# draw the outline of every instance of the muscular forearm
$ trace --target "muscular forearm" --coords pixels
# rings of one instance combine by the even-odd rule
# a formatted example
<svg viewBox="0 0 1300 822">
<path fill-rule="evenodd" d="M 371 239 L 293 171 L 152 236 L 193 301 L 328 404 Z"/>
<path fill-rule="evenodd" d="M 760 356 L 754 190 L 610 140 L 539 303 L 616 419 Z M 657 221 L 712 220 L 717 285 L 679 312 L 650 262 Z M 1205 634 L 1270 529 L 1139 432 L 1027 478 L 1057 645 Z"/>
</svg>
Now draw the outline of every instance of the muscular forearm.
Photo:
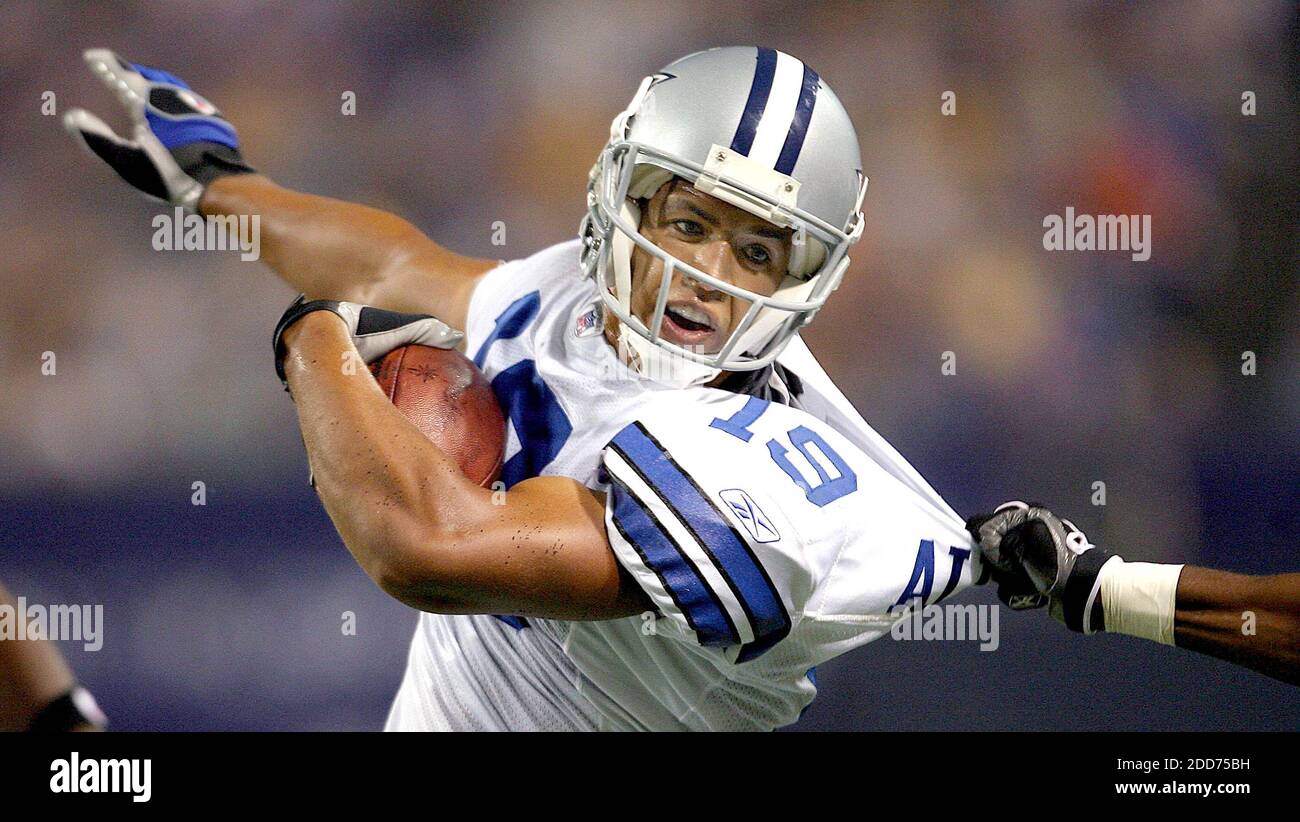
<svg viewBox="0 0 1300 822">
<path fill-rule="evenodd" d="M 1187 565 L 1179 576 L 1175 618 L 1175 644 L 1245 666 L 1290 683 L 1300 685 L 1300 573 L 1251 577 Z"/>
<path fill-rule="evenodd" d="M 461 474 L 456 464 L 421 434 L 389 403 L 362 365 L 344 369 L 344 356 L 355 357 L 345 325 L 331 312 L 314 312 L 287 329 L 285 371 L 296 407 L 318 494 L 346 545 L 369 576 L 390 593 L 405 579 L 417 576 L 435 582 L 438 546 L 454 543 L 471 513 L 489 503 L 490 493 L 474 485 Z"/>
<path fill-rule="evenodd" d="M 204 215 L 252 218 L 259 256 L 296 290 L 316 299 L 343 300 L 405 312 L 433 314 L 456 328 L 464 328 L 469 299 L 478 278 L 496 262 L 462 257 L 436 244 L 404 220 L 384 211 L 280 188 L 243 161 L 237 132 L 217 109 L 196 93 L 181 94 L 176 87 L 189 88 L 172 74 L 132 63 L 104 49 L 90 49 L 83 54 L 92 72 L 116 92 L 134 126 L 134 139 L 128 142 L 114 136 L 100 120 L 82 109 L 69 109 L 64 116 L 65 127 L 86 149 L 113 168 L 120 177 L 147 195 L 182 208 L 195 208 Z"/>
<path fill-rule="evenodd" d="M 619 564 L 605 537 L 603 496 L 566 477 L 534 477 L 511 487 L 508 504 L 496 504 L 495 494 L 465 479 L 457 464 L 415 428 L 388 401 L 364 368 L 342 369 L 343 355 L 356 356 L 346 324 L 333 312 L 317 310 L 289 325 L 282 338 L 288 353 L 285 368 L 320 497 L 345 543 L 364 570 L 388 594 L 414 608 L 441 613 L 504 613 L 560 619 L 610 619 L 644 612 L 650 607 L 642 591 Z"/>
<path fill-rule="evenodd" d="M 457 328 L 464 328 L 469 296 L 479 276 L 496 263 L 464 257 L 439 246 L 405 220 L 379 209 L 284 189 L 262 175 L 246 174 L 221 177 L 208 186 L 198 208 L 207 215 L 259 215 L 261 258 L 292 287 L 312 298 L 348 300 L 402 311 L 431 313 Z"/>
</svg>

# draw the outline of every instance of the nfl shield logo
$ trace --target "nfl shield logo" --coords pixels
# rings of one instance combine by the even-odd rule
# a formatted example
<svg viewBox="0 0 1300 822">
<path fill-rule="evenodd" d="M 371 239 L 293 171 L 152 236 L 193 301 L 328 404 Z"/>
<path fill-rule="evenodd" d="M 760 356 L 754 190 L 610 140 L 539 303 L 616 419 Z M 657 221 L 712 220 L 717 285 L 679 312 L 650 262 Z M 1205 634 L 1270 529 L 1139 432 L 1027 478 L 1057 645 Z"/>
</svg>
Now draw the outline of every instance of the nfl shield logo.
<svg viewBox="0 0 1300 822">
<path fill-rule="evenodd" d="M 602 328 L 602 306 L 597 303 L 591 306 L 578 317 L 575 326 L 575 336 L 580 338 L 590 336 L 600 332 Z"/>
</svg>

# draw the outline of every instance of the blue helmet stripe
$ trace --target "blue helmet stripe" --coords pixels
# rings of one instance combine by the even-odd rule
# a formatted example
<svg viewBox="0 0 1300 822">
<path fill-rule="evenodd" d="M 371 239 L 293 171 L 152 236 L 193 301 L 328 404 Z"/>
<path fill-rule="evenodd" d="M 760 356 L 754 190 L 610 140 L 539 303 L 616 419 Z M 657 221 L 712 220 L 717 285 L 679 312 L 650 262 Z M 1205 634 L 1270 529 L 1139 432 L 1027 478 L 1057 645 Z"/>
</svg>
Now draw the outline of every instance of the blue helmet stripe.
<svg viewBox="0 0 1300 822">
<path fill-rule="evenodd" d="M 801 92 L 790 127 L 775 167 L 776 171 L 787 175 L 791 175 L 798 159 L 811 121 L 819 84 L 819 75 L 805 64 Z"/>
<path fill-rule="evenodd" d="M 742 116 L 732 141 L 730 148 L 735 151 L 748 156 L 751 149 L 770 94 L 777 63 L 777 53 L 774 49 L 758 47 L 755 72 Z"/>
</svg>

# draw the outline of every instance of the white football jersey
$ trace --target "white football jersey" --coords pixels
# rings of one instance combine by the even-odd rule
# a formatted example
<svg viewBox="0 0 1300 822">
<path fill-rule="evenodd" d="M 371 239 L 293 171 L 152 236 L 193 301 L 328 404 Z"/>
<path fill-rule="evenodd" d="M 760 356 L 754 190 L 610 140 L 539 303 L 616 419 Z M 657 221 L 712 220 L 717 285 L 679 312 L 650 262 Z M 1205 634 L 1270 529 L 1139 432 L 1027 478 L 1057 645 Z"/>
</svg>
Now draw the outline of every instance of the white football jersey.
<svg viewBox="0 0 1300 822">
<path fill-rule="evenodd" d="M 794 722 L 816 694 L 815 665 L 884 634 L 916 596 L 931 605 L 970 585 L 981 568 L 962 521 L 850 407 L 796 337 L 777 369 L 762 372 L 738 393 L 709 388 L 668 389 L 627 369 L 605 338 L 594 282 L 580 277 L 576 239 L 499 267 L 486 275 L 472 296 L 465 349 L 489 378 L 510 423 L 503 479 L 508 486 L 537 475 L 563 475 L 607 493 L 606 527 L 614 553 L 655 605 L 655 611 L 619 620 L 580 622 L 509 617 L 421 614 L 404 677 L 387 722 L 388 730 L 537 730 L 628 729 L 768 730 Z"/>
</svg>

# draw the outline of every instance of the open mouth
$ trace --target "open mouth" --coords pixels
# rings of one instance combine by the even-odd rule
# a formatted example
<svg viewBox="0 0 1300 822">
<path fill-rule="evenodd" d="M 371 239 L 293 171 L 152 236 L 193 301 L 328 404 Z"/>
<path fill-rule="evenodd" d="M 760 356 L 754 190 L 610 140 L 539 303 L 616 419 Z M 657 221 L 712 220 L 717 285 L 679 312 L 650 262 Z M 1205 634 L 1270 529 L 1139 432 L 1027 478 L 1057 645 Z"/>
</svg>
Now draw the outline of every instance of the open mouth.
<svg viewBox="0 0 1300 822">
<path fill-rule="evenodd" d="M 707 311 L 693 304 L 671 304 L 666 307 L 660 331 L 661 337 L 672 343 L 697 350 L 716 335 L 715 321 Z"/>
</svg>

